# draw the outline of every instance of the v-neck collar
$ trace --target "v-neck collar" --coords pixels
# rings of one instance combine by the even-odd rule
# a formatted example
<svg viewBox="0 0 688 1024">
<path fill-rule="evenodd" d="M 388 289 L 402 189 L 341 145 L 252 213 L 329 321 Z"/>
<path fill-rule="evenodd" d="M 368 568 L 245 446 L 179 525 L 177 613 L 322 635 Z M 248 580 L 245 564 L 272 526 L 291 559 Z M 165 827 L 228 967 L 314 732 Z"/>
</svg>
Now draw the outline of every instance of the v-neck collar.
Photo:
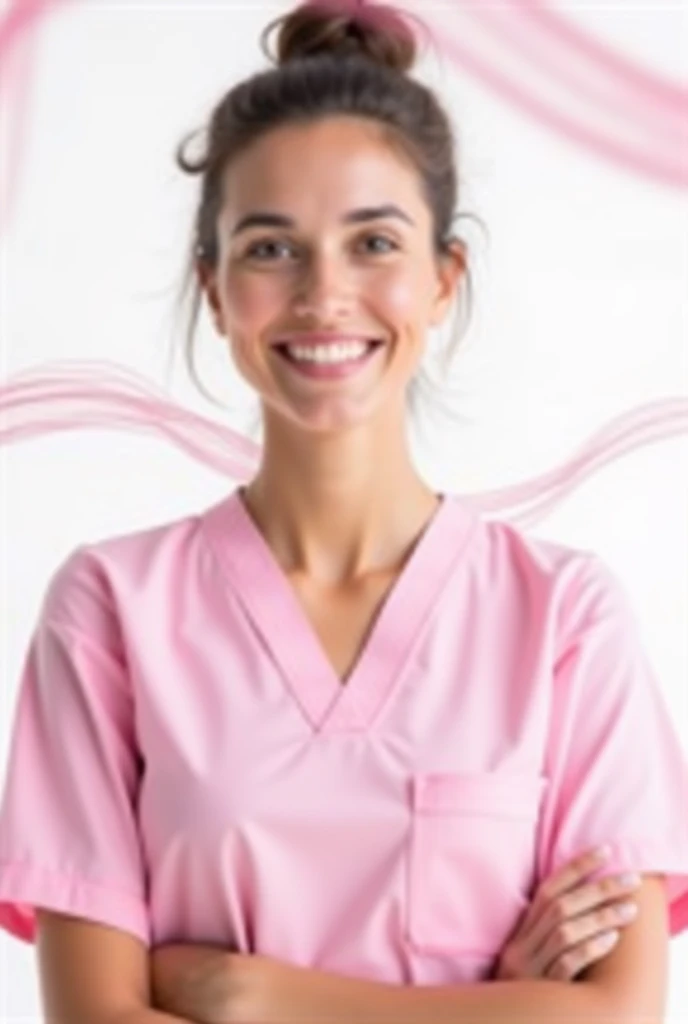
<svg viewBox="0 0 688 1024">
<path fill-rule="evenodd" d="M 345 684 L 341 683 L 290 582 L 236 489 L 201 515 L 202 527 L 232 589 L 241 602 L 281 671 L 292 694 L 315 732 L 360 731 L 370 726 L 395 689 L 417 637 L 466 548 L 479 517 L 468 501 L 454 494 L 439 494 L 442 500 L 417 541 L 413 551 L 389 591 Z"/>
</svg>

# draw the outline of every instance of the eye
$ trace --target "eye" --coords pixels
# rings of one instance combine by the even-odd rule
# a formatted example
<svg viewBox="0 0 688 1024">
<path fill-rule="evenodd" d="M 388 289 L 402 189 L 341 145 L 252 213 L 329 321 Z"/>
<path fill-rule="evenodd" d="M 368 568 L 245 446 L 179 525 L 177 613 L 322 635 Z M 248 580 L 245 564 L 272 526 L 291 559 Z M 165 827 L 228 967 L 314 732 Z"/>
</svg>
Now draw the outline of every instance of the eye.
<svg viewBox="0 0 688 1024">
<path fill-rule="evenodd" d="M 252 257 L 257 256 L 259 250 L 260 250 L 267 246 L 272 246 L 277 247 L 287 245 L 283 242 L 278 242 L 273 239 L 263 239 L 258 241 L 248 248 L 245 255 L 248 257 Z"/>
<path fill-rule="evenodd" d="M 368 241 L 374 240 L 383 242 L 390 246 L 392 250 L 388 249 L 387 251 L 392 251 L 398 249 L 399 247 L 396 243 L 386 236 L 379 234 L 373 234 L 365 236 L 365 240 Z M 379 252 L 382 250 L 376 250 Z"/>
</svg>

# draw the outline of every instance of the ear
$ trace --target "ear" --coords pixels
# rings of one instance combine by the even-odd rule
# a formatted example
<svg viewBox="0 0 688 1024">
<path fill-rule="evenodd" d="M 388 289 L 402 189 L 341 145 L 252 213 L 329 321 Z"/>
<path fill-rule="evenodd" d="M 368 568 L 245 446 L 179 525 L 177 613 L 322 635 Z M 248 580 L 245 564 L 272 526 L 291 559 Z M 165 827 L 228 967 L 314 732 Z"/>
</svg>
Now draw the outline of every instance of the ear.
<svg viewBox="0 0 688 1024">
<path fill-rule="evenodd" d="M 446 316 L 462 279 L 465 274 L 467 263 L 465 242 L 455 238 L 450 244 L 449 251 L 439 257 L 437 276 L 438 285 L 435 298 L 431 312 L 430 323 L 435 326 L 442 322 Z"/>
<path fill-rule="evenodd" d="M 216 282 L 216 276 L 214 268 L 204 259 L 198 258 L 195 263 L 195 267 L 198 280 L 201 291 L 206 294 L 215 326 L 218 333 L 223 334 L 221 318 L 222 314 Z"/>
</svg>

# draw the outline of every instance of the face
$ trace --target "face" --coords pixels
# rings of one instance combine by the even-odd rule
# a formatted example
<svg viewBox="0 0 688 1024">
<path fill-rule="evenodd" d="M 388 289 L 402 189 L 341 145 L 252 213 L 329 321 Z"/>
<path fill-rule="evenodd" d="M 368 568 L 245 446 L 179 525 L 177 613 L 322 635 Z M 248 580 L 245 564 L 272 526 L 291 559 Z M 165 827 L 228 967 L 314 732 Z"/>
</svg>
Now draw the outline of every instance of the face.
<svg viewBox="0 0 688 1024">
<path fill-rule="evenodd" d="M 338 117 L 307 125 L 280 127 L 262 136 L 230 164 L 225 173 L 223 205 L 217 223 L 219 261 L 213 270 L 199 264 L 199 274 L 219 333 L 227 338 L 236 367 L 262 400 L 264 414 L 282 417 L 306 430 L 327 431 L 361 423 L 403 408 L 404 393 L 424 353 L 428 328 L 442 322 L 450 307 L 463 266 L 460 250 L 439 262 L 433 250 L 431 213 L 423 198 L 418 173 L 385 143 L 378 127 L 361 119 Z M 312 346 L 307 333 L 336 332 L 356 338 L 382 342 L 354 373 L 317 379 L 302 373 L 275 345 L 286 338 Z M 264 213 L 280 217 L 285 223 L 241 222 Z M 356 211 L 373 211 L 375 216 L 348 217 Z"/>
</svg>

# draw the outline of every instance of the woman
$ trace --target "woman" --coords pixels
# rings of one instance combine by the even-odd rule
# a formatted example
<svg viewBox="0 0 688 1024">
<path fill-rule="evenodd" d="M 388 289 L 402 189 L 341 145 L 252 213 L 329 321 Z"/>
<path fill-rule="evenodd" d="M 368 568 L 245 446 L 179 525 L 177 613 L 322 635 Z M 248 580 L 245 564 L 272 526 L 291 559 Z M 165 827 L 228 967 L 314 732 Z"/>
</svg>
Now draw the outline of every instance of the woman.
<svg viewBox="0 0 688 1024">
<path fill-rule="evenodd" d="M 685 823 L 688 771 L 620 585 L 597 555 L 525 536 L 501 521 L 482 522 L 464 497 L 434 492 L 417 473 L 407 448 L 405 397 L 425 351 L 427 330 L 442 323 L 468 272 L 465 245 L 449 233 L 457 198 L 451 127 L 435 96 L 409 76 L 416 44 L 404 20 L 386 7 L 344 11 L 342 5 L 306 5 L 281 20 L 277 68 L 238 84 L 213 111 L 205 158 L 182 168 L 204 175 L 193 237 L 192 272 L 239 371 L 260 397 L 264 445 L 256 477 L 201 514 L 75 549 L 52 578 L 26 660 L 0 817 L 0 926 L 21 939 L 38 942 L 43 999 L 49 1019 L 98 1022 L 378 1020 L 529 1021 L 538 1015 L 661 1019 L 668 936 L 688 926 L 688 841 Z M 590 856 L 601 843 L 611 844 L 606 863 Z M 636 919 L 618 916 L 630 893 Z M 639 872 L 638 882 L 620 880 L 623 868 Z"/>
</svg>

